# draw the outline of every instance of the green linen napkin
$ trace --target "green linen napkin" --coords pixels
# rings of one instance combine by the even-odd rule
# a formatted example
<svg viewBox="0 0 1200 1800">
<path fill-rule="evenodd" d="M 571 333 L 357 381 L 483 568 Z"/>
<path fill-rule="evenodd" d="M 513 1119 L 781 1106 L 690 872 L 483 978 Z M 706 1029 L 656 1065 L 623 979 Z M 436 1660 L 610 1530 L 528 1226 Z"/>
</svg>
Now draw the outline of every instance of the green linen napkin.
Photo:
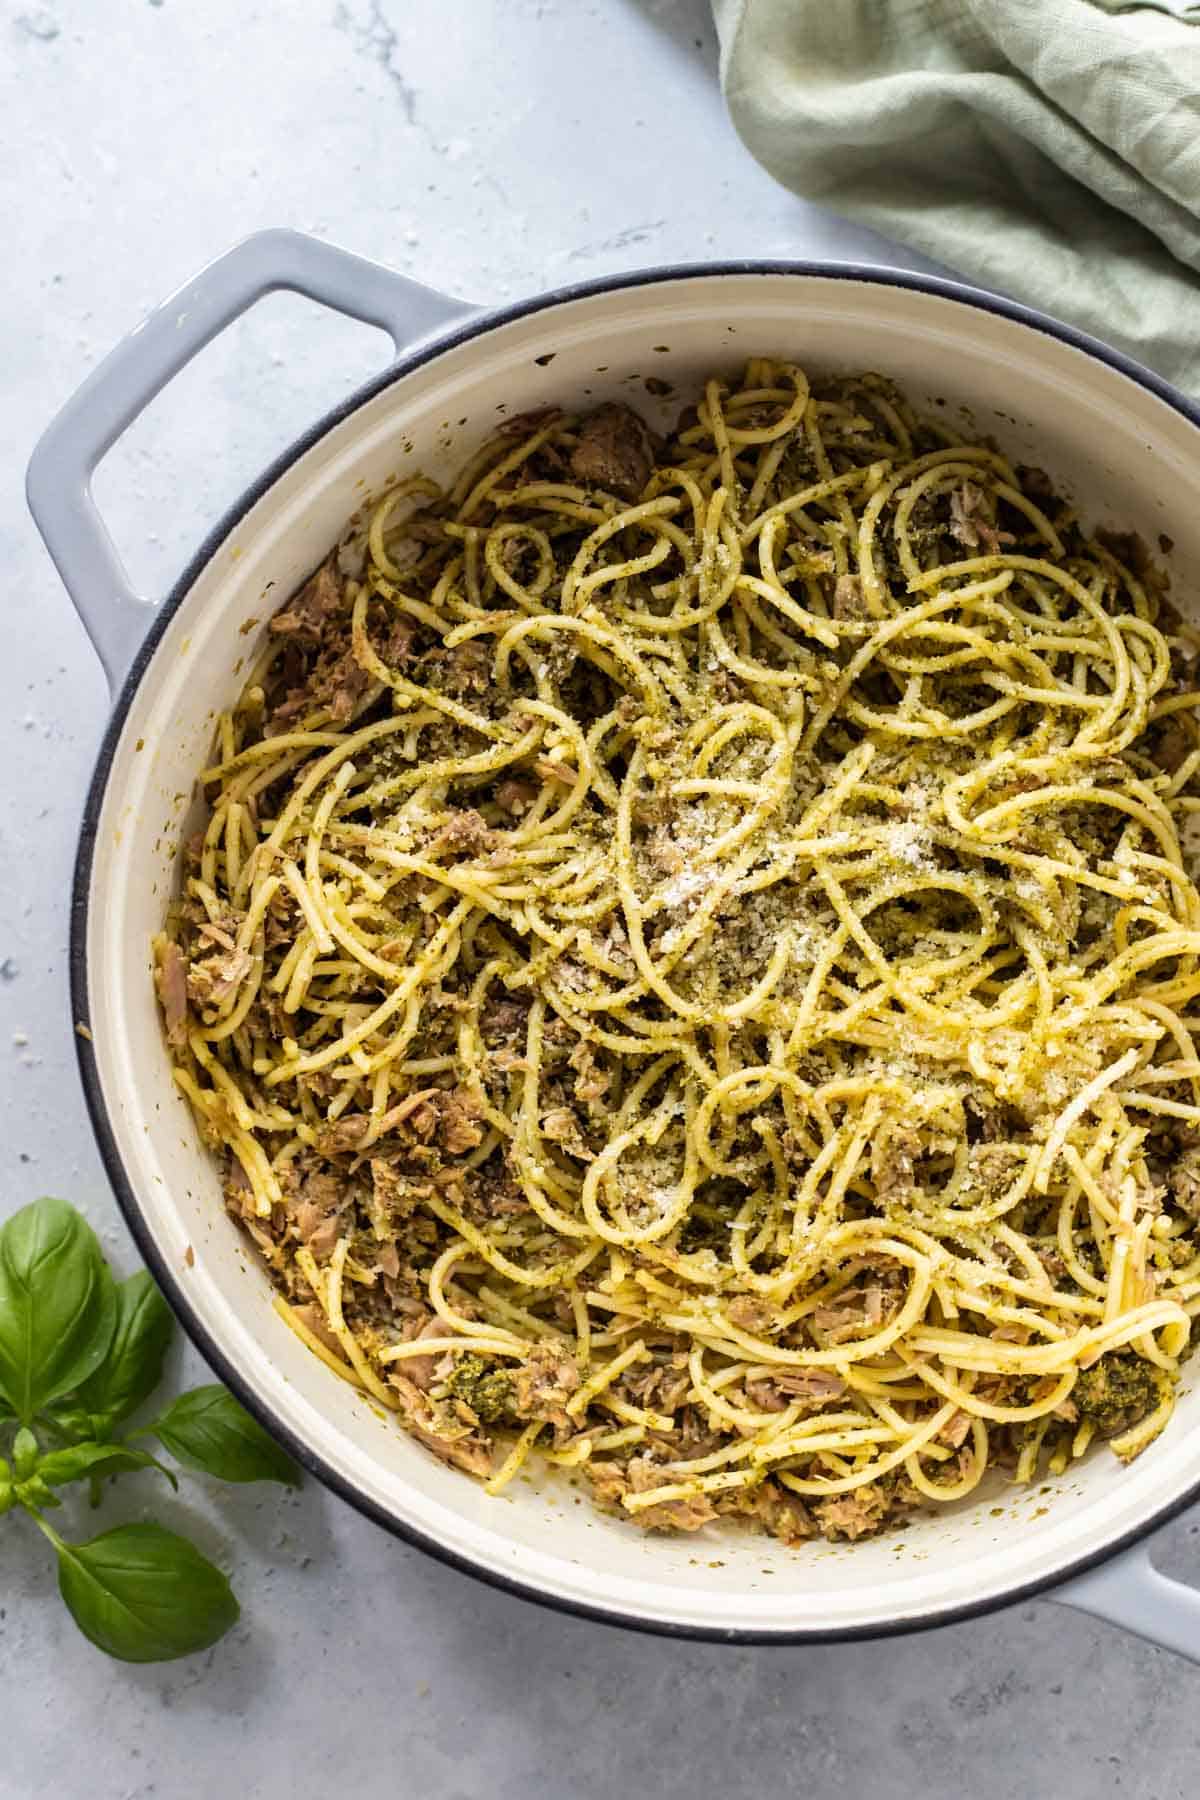
<svg viewBox="0 0 1200 1800">
<path fill-rule="evenodd" d="M 750 151 L 782 184 L 960 271 L 975 282 L 1020 298 L 1118 345 L 1184 387 L 1200 392 L 1200 5 L 1119 5 L 1113 0 L 712 0 L 720 38 L 722 81 L 733 122 Z"/>
</svg>

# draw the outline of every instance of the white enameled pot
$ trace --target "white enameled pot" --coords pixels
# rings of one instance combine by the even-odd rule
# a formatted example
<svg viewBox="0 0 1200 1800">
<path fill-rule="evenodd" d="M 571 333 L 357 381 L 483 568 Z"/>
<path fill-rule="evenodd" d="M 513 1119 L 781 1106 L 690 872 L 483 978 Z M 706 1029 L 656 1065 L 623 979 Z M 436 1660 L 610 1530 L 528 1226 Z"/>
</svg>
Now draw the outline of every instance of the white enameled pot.
<svg viewBox="0 0 1200 1800">
<path fill-rule="evenodd" d="M 1174 593 L 1186 603 L 1200 575 L 1200 412 L 1148 372 L 1050 320 L 969 289 L 877 269 L 768 263 L 658 270 L 566 290 L 497 312 L 482 312 L 314 240 L 274 231 L 247 240 L 170 299 L 106 360 L 51 425 L 29 465 L 29 504 L 118 695 L 84 817 L 74 901 L 72 971 L 84 1087 L 110 1177 L 141 1249 L 187 1329 L 219 1374 L 312 1472 L 380 1523 L 461 1567 L 527 1596 L 604 1620 L 715 1639 L 793 1641 L 886 1633 L 960 1618 L 1042 1591 L 1200 1659 L 1200 1595 L 1154 1571 L 1142 1539 L 1200 1492 L 1200 1391 L 1185 1391 L 1170 1429 L 1127 1470 L 1101 1449 L 1048 1490 L 989 1486 L 979 1499 L 874 1541 L 793 1549 L 730 1529 L 671 1539 L 601 1516 L 561 1479 L 520 1479 L 499 1499 L 445 1466 L 349 1390 L 304 1349 L 271 1309 L 269 1281 L 224 1211 L 215 1170 L 171 1081 L 152 990 L 149 947 L 173 884 L 182 805 L 208 755 L 216 713 L 237 694 L 251 641 L 242 628 L 265 617 L 324 557 L 351 512 L 401 470 L 450 471 L 504 417 L 553 402 L 577 405 L 621 396 L 664 423 L 703 377 L 758 352 L 793 359 L 812 369 L 884 370 L 911 392 L 1056 475 L 1091 519 L 1170 537 Z M 399 360 L 283 455 L 219 525 L 159 607 L 135 597 L 89 495 L 91 471 L 126 426 L 205 342 L 264 293 L 291 288 L 392 333 Z"/>
</svg>

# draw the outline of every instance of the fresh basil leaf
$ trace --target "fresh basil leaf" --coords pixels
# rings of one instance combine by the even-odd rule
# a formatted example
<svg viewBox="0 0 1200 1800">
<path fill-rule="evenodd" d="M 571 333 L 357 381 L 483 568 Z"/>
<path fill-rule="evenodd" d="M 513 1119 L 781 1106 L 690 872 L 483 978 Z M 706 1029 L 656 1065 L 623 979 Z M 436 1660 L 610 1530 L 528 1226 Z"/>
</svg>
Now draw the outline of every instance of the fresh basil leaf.
<svg viewBox="0 0 1200 1800">
<path fill-rule="evenodd" d="M 153 1456 L 128 1446 L 114 1443 L 82 1443 L 46 1453 L 37 1466 L 37 1475 L 50 1486 L 61 1486 L 92 1476 L 100 1477 L 153 1466 L 162 1467 Z M 171 1473 L 164 1469 L 169 1478 Z"/>
<path fill-rule="evenodd" d="M 26 1479 L 33 1473 L 38 1462 L 39 1448 L 36 1437 L 27 1427 L 22 1427 L 15 1435 L 12 1446 L 12 1453 L 15 1476 L 20 1481 Z"/>
<path fill-rule="evenodd" d="M 111 1656 L 131 1663 L 169 1660 L 206 1649 L 219 1640 L 239 1618 L 239 1608 L 226 1577 L 187 1540 L 150 1522 L 121 1526 L 78 1546 L 57 1542 L 60 1593 L 80 1629 L 89 1640 Z"/>
<path fill-rule="evenodd" d="M 223 1386 L 215 1383 L 186 1392 L 149 1428 L 180 1463 L 228 1482 L 241 1483 L 270 1480 L 294 1486 L 302 1481 L 299 1468 Z"/>
<path fill-rule="evenodd" d="M 163 1360 L 173 1332 L 173 1316 L 148 1271 L 141 1270 L 116 1287 L 116 1325 L 105 1361 L 79 1386 L 75 1396 L 76 1404 L 90 1415 L 92 1430 L 97 1437 L 104 1437 L 152 1394 L 161 1381 Z"/>
<path fill-rule="evenodd" d="M 13 1489 L 16 1500 L 28 1510 L 36 1512 L 40 1508 L 53 1508 L 62 1505 L 61 1499 L 42 1479 L 39 1473 L 36 1472 L 22 1480 L 14 1482 Z"/>
<path fill-rule="evenodd" d="M 0 1229 L 0 1390 L 22 1422 L 27 1422 L 48 1403 L 86 1380 L 103 1360 L 113 1333 L 116 1309 L 115 1288 L 92 1229 L 75 1209 L 59 1199 L 43 1198 L 20 1210 Z"/>
<path fill-rule="evenodd" d="M 97 1435 L 94 1429 L 91 1415 L 80 1407 L 70 1404 L 47 1409 L 41 1416 L 52 1426 L 57 1434 L 73 1443 L 94 1439 Z"/>
</svg>

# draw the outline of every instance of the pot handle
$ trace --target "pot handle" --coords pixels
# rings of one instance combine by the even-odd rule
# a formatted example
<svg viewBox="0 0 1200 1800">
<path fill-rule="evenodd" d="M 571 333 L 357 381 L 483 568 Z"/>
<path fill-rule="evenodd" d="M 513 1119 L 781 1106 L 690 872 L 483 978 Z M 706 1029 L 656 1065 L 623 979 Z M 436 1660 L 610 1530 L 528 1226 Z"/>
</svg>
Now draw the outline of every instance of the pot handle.
<svg viewBox="0 0 1200 1800">
<path fill-rule="evenodd" d="M 252 235 L 205 268 L 159 306 L 105 358 L 57 414 L 35 447 L 27 472 L 26 493 L 35 522 L 114 689 L 120 683 L 145 632 L 153 604 L 136 593 L 91 495 L 91 479 L 98 464 L 125 430 L 167 384 L 211 339 L 269 292 L 292 290 L 343 314 L 388 331 L 398 354 L 410 343 L 477 309 L 324 241 L 290 230 L 275 228 Z"/>
<path fill-rule="evenodd" d="M 1048 1597 L 1130 1631 L 1157 1646 L 1173 1651 L 1200 1664 L 1200 1591 L 1161 1573 L 1152 1565 L 1148 1545 L 1138 1544 L 1093 1570 L 1065 1582 Z"/>
</svg>

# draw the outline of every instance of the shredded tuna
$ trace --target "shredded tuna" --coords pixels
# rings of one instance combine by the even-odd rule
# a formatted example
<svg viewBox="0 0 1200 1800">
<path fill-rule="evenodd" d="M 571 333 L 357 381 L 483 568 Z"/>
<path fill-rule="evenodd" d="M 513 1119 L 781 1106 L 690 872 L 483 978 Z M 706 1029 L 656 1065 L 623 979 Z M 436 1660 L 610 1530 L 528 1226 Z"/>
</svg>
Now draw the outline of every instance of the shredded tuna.
<svg viewBox="0 0 1200 1800">
<path fill-rule="evenodd" d="M 448 691 L 462 695 L 486 693 L 492 681 L 492 653 L 487 644 L 478 640 L 470 640 L 446 653 L 446 684 Z"/>
<path fill-rule="evenodd" d="M 344 1114 L 321 1134 L 319 1146 L 323 1155 L 336 1156 L 352 1153 L 361 1147 L 370 1126 L 369 1116 L 364 1114 Z"/>
<path fill-rule="evenodd" d="M 335 723 L 344 723 L 352 717 L 362 696 L 370 685 L 369 675 L 353 657 L 345 657 L 331 670 L 325 693 L 330 714 Z"/>
<path fill-rule="evenodd" d="M 1061 1255 L 1056 1249 L 1038 1248 L 1035 1252 L 1051 1282 L 1058 1283 L 1067 1275 L 1067 1266 Z"/>
<path fill-rule="evenodd" d="M 1188 757 L 1200 744 L 1194 731 L 1190 731 L 1183 720 L 1171 717 L 1161 724 L 1150 755 L 1159 768 L 1172 775 L 1176 774 Z"/>
<path fill-rule="evenodd" d="M 673 1482 L 672 1472 L 636 1456 L 626 1465 L 597 1461 L 585 1465 L 597 1504 L 624 1512 L 620 1503 L 626 1494 L 646 1492 Z M 717 1510 L 706 1495 L 699 1494 L 640 1509 L 636 1515 L 637 1524 L 646 1530 L 691 1531 L 699 1529 L 717 1516 Z"/>
<path fill-rule="evenodd" d="M 839 1399 L 846 1393 L 846 1385 L 843 1379 L 831 1371 L 813 1369 L 780 1370 L 772 1375 L 748 1379 L 745 1384 L 746 1399 L 758 1410 L 773 1412 L 784 1411 L 796 1398 L 821 1404 Z"/>
<path fill-rule="evenodd" d="M 739 1509 L 757 1520 L 769 1534 L 789 1545 L 798 1544 L 817 1535 L 817 1527 L 811 1513 L 800 1497 L 784 1489 L 776 1482 L 768 1479 L 752 1491 L 749 1504 Z"/>
<path fill-rule="evenodd" d="M 846 1493 L 825 1499 L 817 1499 L 811 1505 L 811 1510 L 823 1534 L 834 1539 L 841 1537 L 852 1541 L 878 1531 L 893 1509 L 893 1495 L 885 1485 L 878 1481 L 872 1481 Z"/>
<path fill-rule="evenodd" d="M 337 575 L 331 563 L 324 563 L 287 608 L 275 614 L 270 623 L 270 629 L 274 634 L 291 636 L 316 644 L 328 621 L 341 608 L 343 598 Z"/>
<path fill-rule="evenodd" d="M 519 999 L 503 998 L 490 1001 L 481 1016 L 481 1031 L 485 1042 L 490 1046 L 499 1043 L 511 1043 L 518 1040 L 523 1046 L 528 1016 L 528 1002 Z"/>
<path fill-rule="evenodd" d="M 902 1127 L 880 1134 L 872 1148 L 871 1172 L 877 1195 L 882 1203 L 908 1200 L 914 1191 L 914 1165 L 921 1152 L 921 1141 L 915 1133 Z"/>
<path fill-rule="evenodd" d="M 412 659 L 413 647 L 416 637 L 416 627 L 407 617 L 394 620 L 384 646 L 382 660 L 392 668 L 403 670 Z"/>
<path fill-rule="evenodd" d="M 717 1517 L 715 1506 L 706 1494 L 698 1493 L 666 1501 L 640 1510 L 636 1515 L 640 1525 L 645 1529 L 692 1531 L 699 1529 Z M 674 1485 L 678 1479 L 672 1472 L 641 1457 L 633 1457 L 628 1466 L 630 1492 L 639 1493 L 649 1492 L 661 1486 Z"/>
<path fill-rule="evenodd" d="M 165 1032 L 168 1043 L 179 1049 L 186 1043 L 188 1003 L 187 982 L 187 965 L 178 945 L 171 940 L 165 940 L 160 947 L 156 967 L 156 985 L 163 1011 Z"/>
<path fill-rule="evenodd" d="M 495 837 L 480 813 L 474 810 L 465 810 L 455 814 L 438 832 L 429 848 L 460 851 L 468 855 L 474 855 L 493 846 Z"/>
<path fill-rule="evenodd" d="M 334 1354 L 344 1361 L 345 1355 L 344 1348 L 330 1327 L 320 1306 L 315 1302 L 308 1302 L 294 1307 L 294 1312 L 299 1320 L 315 1338 Z"/>
<path fill-rule="evenodd" d="M 859 1335 L 869 1323 L 866 1295 L 861 1290 L 851 1290 L 841 1295 L 841 1304 L 834 1306 L 823 1306 L 815 1308 L 811 1316 L 812 1322 L 824 1343 L 835 1345 Z"/>
<path fill-rule="evenodd" d="M 369 1164 L 372 1187 L 373 1214 L 377 1233 L 396 1231 L 411 1215 L 422 1199 L 434 1192 L 431 1180 L 413 1176 L 393 1161 L 382 1157 L 373 1157 Z"/>
<path fill-rule="evenodd" d="M 253 1192 L 251 1184 L 243 1166 L 238 1158 L 231 1154 L 229 1158 L 224 1184 L 224 1193 L 227 1204 L 234 1215 L 245 1216 L 253 1211 Z"/>
<path fill-rule="evenodd" d="M 346 1197 L 335 1176 L 318 1169 L 304 1176 L 296 1193 L 287 1200 L 288 1212 L 296 1234 L 318 1260 L 323 1260 L 332 1254 L 340 1235 L 342 1210 Z"/>
<path fill-rule="evenodd" d="M 577 771 L 565 763 L 544 757 L 538 757 L 534 765 L 536 770 L 544 779 L 556 782 L 562 785 L 572 785 L 576 779 Z"/>
<path fill-rule="evenodd" d="M 393 1279 L 399 1275 L 401 1266 L 398 1250 L 394 1242 L 386 1242 L 379 1245 L 375 1254 L 375 1269 L 378 1274 Z"/>
<path fill-rule="evenodd" d="M 769 1330 L 774 1318 L 773 1311 L 763 1299 L 753 1295 L 739 1295 L 727 1307 L 728 1315 L 733 1324 L 750 1335 L 764 1336 Z"/>
<path fill-rule="evenodd" d="M 433 1384 L 439 1364 L 445 1359 L 446 1353 L 440 1352 L 428 1356 L 407 1358 L 399 1365 L 404 1375 L 421 1391 L 427 1391 Z M 402 1342 L 417 1341 L 426 1338 L 445 1337 L 447 1330 L 445 1322 L 435 1315 L 422 1320 L 412 1319 L 407 1321 L 401 1337 Z"/>
<path fill-rule="evenodd" d="M 618 1507 L 623 1496 L 631 1490 L 624 1464 L 593 1460 L 585 1464 L 585 1470 L 592 1485 L 593 1495 L 599 1505 L 611 1508 Z"/>
<path fill-rule="evenodd" d="M 582 1038 L 569 1056 L 569 1062 L 578 1072 L 574 1087 L 574 1094 L 577 1100 L 586 1105 L 603 1099 L 611 1086 L 611 1073 L 597 1066 L 593 1046 Z"/>
<path fill-rule="evenodd" d="M 543 1135 L 551 1141 L 560 1144 L 574 1156 L 590 1159 L 591 1153 L 581 1133 L 580 1123 L 571 1107 L 564 1106 L 549 1109 L 542 1117 L 540 1122 Z"/>
<path fill-rule="evenodd" d="M 961 1409 L 957 1409 L 949 1418 L 937 1433 L 936 1442 L 957 1450 L 971 1433 L 971 1416 Z"/>
<path fill-rule="evenodd" d="M 514 817 L 522 817 L 533 805 L 537 797 L 537 789 L 531 781 L 512 778 L 498 783 L 495 792 L 495 797 L 498 805 Z"/>
<path fill-rule="evenodd" d="M 662 1414 L 673 1414 L 686 1398 L 691 1386 L 691 1377 L 687 1367 L 686 1355 L 678 1352 L 668 1363 L 655 1363 L 649 1367 L 636 1365 L 626 1373 L 621 1383 L 621 1391 L 632 1403 Z"/>
<path fill-rule="evenodd" d="M 500 1175 L 489 1174 L 476 1179 L 469 1194 L 470 1212 L 484 1221 L 502 1217 L 511 1217 L 530 1210 L 527 1196 L 506 1167 Z M 568 1305 L 568 1323 L 574 1318 Z"/>
<path fill-rule="evenodd" d="M 1014 542 L 1012 534 L 998 529 L 986 514 L 986 496 L 974 483 L 967 481 L 951 493 L 951 533 L 965 548 L 972 549 L 982 547 L 994 555 L 1004 545 Z"/>
<path fill-rule="evenodd" d="M 479 1123 L 481 1109 L 477 1100 L 466 1089 L 454 1089 L 442 1101 L 440 1140 L 447 1154 L 461 1155 L 475 1148 L 482 1142 L 483 1131 Z"/>
<path fill-rule="evenodd" d="M 837 578 L 834 589 L 833 616 L 840 621 L 857 621 L 870 616 L 870 609 L 863 592 L 861 581 L 857 575 L 846 574 Z"/>
<path fill-rule="evenodd" d="M 414 1435 L 441 1459 L 472 1474 L 486 1478 L 492 1472 L 493 1454 L 491 1441 L 467 1419 L 462 1419 L 451 1404 L 432 1402 L 407 1376 L 392 1370 L 388 1379 L 400 1409 Z"/>
<path fill-rule="evenodd" d="M 187 976 L 187 995 L 193 1003 L 200 1006 L 218 1005 L 233 994 L 253 968 L 253 957 L 249 952 L 235 945 L 189 964 Z"/>
<path fill-rule="evenodd" d="M 1200 1219 L 1200 1151 L 1194 1149 L 1181 1151 L 1170 1170 L 1168 1181 L 1171 1197 L 1180 1210 L 1193 1219 Z"/>
<path fill-rule="evenodd" d="M 584 421 L 570 464 L 572 474 L 585 485 L 605 488 L 628 500 L 639 499 L 654 465 L 653 439 L 641 418 L 629 408 L 615 402 L 600 407 Z"/>
<path fill-rule="evenodd" d="M 542 1419 L 568 1432 L 574 1428 L 569 1416 L 565 1411 L 565 1403 L 581 1384 L 576 1361 L 564 1347 L 551 1342 L 537 1345 L 513 1373 L 514 1408 L 520 1416 L 531 1420 Z"/>
</svg>

